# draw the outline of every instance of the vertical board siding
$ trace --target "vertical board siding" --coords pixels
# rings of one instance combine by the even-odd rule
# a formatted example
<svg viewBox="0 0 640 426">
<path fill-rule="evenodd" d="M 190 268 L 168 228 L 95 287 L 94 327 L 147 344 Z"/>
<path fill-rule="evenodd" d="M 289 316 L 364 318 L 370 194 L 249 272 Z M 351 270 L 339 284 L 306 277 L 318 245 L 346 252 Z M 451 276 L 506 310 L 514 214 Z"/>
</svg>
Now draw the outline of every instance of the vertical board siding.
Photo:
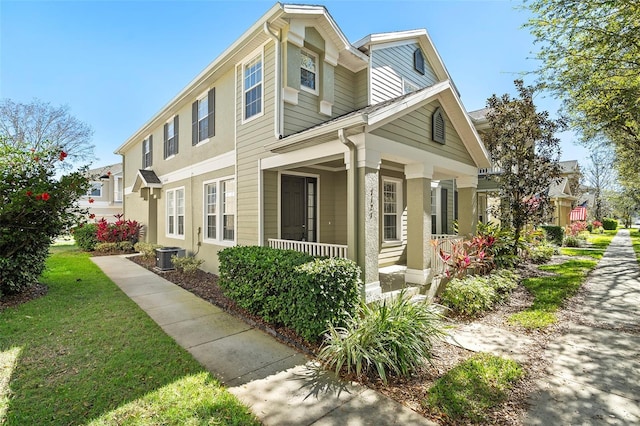
<svg viewBox="0 0 640 426">
<path fill-rule="evenodd" d="M 372 103 L 375 104 L 404 94 L 403 89 L 403 80 L 407 80 L 420 88 L 427 87 L 432 85 L 438 82 L 434 72 L 426 57 L 425 58 L 425 74 L 423 75 L 415 70 L 413 64 L 413 53 L 419 46 L 417 42 L 412 44 L 376 49 L 372 51 L 371 87 Z"/>
</svg>

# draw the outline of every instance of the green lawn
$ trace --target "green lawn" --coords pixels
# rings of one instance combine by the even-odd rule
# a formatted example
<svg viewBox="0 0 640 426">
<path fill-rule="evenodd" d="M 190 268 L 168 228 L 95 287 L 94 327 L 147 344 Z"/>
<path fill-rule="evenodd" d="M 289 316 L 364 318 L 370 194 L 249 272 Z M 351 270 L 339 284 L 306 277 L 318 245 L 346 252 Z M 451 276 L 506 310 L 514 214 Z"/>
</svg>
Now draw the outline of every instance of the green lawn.
<svg viewBox="0 0 640 426">
<path fill-rule="evenodd" d="M 605 250 L 611 242 L 611 241 L 618 231 L 616 230 L 608 230 L 601 234 L 590 234 L 588 241 L 590 243 L 591 247 Z"/>
<path fill-rule="evenodd" d="M 259 423 L 241 403 L 224 389 L 193 357 L 170 338 L 93 264 L 87 255 L 70 246 L 54 246 L 42 282 L 49 286 L 49 295 L 0 313 L 0 421 L 1 425 L 71 425 L 78 424 L 111 425 L 129 424 L 134 425 L 250 425 Z"/>
<path fill-rule="evenodd" d="M 638 262 L 640 263 L 640 230 L 636 229 L 631 229 L 630 232 L 631 239 L 634 250 L 635 251 Z"/>
<path fill-rule="evenodd" d="M 584 281 L 587 275 L 598 263 L 594 260 L 583 260 L 573 259 L 561 264 L 540 266 L 539 270 L 551 272 L 555 275 L 530 278 L 525 279 L 521 282 L 534 296 L 534 301 L 531 307 L 523 311 L 514 314 L 509 317 L 510 323 L 533 329 L 546 327 L 556 322 L 556 312 L 565 300 L 576 293 Z"/>
</svg>

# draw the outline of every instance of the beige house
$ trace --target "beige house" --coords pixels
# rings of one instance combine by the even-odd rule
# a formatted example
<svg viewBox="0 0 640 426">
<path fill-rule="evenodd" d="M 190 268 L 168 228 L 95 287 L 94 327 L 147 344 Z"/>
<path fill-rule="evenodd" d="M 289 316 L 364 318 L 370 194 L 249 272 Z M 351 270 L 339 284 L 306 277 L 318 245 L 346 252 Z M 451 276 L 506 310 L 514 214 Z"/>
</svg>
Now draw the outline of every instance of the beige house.
<svg viewBox="0 0 640 426">
<path fill-rule="evenodd" d="M 88 209 L 88 213 L 93 216 L 93 220 L 97 221 L 103 218 L 109 222 L 114 222 L 117 220 L 116 215 L 123 215 L 123 199 L 124 193 L 123 188 L 123 167 L 121 163 L 118 163 L 88 170 L 87 175 L 90 180 L 90 188 L 87 194 L 79 200 L 79 206 Z"/>
<path fill-rule="evenodd" d="M 550 224 L 564 227 L 570 223 L 569 217 L 578 197 L 573 193 L 577 191 L 581 174 L 577 160 L 560 161 L 561 177 L 559 181 L 551 184 L 548 194 L 553 208 L 552 218 Z M 498 188 L 496 182 L 491 179 L 492 175 L 501 173 L 500 167 L 492 166 L 478 169 L 477 203 L 478 220 L 484 223 L 500 221 L 495 215 L 499 205 L 499 200 L 495 195 Z M 489 126 L 486 116 L 489 109 L 485 108 L 468 113 L 481 137 Z"/>
<path fill-rule="evenodd" d="M 232 245 L 264 245 L 301 250 L 316 254 L 345 256 L 356 261 L 363 270 L 363 293 L 368 300 L 381 296 L 380 268 L 397 265 L 404 269 L 406 283 L 421 285 L 430 283 L 432 256 L 430 239 L 451 233 L 453 220 L 459 220 L 461 235 L 473 232 L 476 223 L 475 200 L 478 168 L 489 167 L 488 155 L 426 30 L 373 34 L 351 44 L 323 6 L 276 4 L 116 151 L 124 157 L 125 216 L 146 225 L 146 241 L 181 247 L 205 260 L 204 269 L 218 272 L 218 251 Z"/>
</svg>

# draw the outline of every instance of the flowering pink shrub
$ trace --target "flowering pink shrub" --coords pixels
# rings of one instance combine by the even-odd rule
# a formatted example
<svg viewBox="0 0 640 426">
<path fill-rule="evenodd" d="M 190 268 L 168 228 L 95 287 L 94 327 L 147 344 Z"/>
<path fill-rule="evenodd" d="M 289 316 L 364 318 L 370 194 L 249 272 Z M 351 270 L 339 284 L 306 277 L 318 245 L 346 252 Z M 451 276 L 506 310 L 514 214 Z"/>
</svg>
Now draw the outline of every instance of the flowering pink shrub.
<svg viewBox="0 0 640 426">
<path fill-rule="evenodd" d="M 109 223 L 103 218 L 97 222 L 98 227 L 96 235 L 98 242 L 116 243 L 118 242 L 129 241 L 133 243 L 137 242 L 139 232 L 141 227 L 137 221 L 128 220 L 124 220 L 122 214 L 114 215 L 118 220 L 114 223 Z"/>
<path fill-rule="evenodd" d="M 602 222 L 598 221 L 599 220 L 594 220 L 592 223 L 593 228 L 603 227 L 601 226 L 603 226 Z"/>
<path fill-rule="evenodd" d="M 438 254 L 440 258 L 446 265 L 445 274 L 448 277 L 462 277 L 466 275 L 470 272 L 485 274 L 495 268 L 495 264 L 491 253 L 491 249 L 496 241 L 495 237 L 483 235 L 476 235 L 472 239 L 454 243 L 449 254 L 440 248 Z M 438 244 L 438 240 L 432 240 L 432 244 L 435 250 Z"/>
<path fill-rule="evenodd" d="M 572 223 L 566 227 L 565 235 L 576 236 L 581 232 L 587 230 L 587 225 L 586 221 L 577 221 Z"/>
</svg>

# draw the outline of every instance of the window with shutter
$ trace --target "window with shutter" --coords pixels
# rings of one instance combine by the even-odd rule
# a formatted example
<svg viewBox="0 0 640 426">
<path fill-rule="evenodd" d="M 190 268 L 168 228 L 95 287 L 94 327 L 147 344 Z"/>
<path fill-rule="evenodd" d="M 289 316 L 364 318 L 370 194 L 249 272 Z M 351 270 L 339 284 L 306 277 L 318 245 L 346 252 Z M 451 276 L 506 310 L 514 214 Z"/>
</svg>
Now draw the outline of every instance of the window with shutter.
<svg viewBox="0 0 640 426">
<path fill-rule="evenodd" d="M 164 157 L 165 159 L 175 155 L 178 153 L 178 116 L 176 115 L 173 119 L 164 124 Z"/>
<path fill-rule="evenodd" d="M 417 48 L 414 52 L 414 69 L 418 72 L 423 75 L 425 74 L 425 68 L 424 57 L 420 48 Z"/>
<path fill-rule="evenodd" d="M 206 95 L 203 96 L 192 104 L 192 145 L 196 145 L 200 142 L 214 136 L 214 119 L 215 97 L 215 88 L 208 91 Z"/>
<path fill-rule="evenodd" d="M 142 147 L 142 168 L 144 169 L 152 166 L 152 152 L 153 136 L 149 135 L 143 142 Z"/>
<path fill-rule="evenodd" d="M 442 110 L 439 106 L 435 111 L 432 116 L 432 140 L 441 144 L 445 144 L 446 125 L 444 115 Z"/>
</svg>

